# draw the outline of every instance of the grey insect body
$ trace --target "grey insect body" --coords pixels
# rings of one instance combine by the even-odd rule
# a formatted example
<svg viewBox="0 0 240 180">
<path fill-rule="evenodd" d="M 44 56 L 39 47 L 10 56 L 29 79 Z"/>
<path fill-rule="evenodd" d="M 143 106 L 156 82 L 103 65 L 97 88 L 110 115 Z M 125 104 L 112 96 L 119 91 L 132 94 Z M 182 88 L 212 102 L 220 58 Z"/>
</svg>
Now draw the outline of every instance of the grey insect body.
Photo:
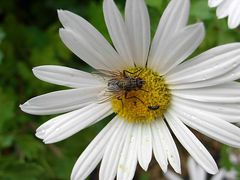
<svg viewBox="0 0 240 180">
<path fill-rule="evenodd" d="M 112 97 L 116 97 L 118 99 L 122 101 L 122 97 L 124 97 L 126 99 L 130 99 L 134 98 L 139 100 L 140 102 L 144 104 L 144 102 L 139 98 L 135 96 L 128 96 L 128 93 L 132 91 L 136 91 L 141 90 L 147 92 L 149 92 L 143 89 L 142 88 L 145 83 L 145 81 L 140 77 L 138 76 L 141 74 L 142 70 L 140 69 L 135 72 L 131 72 L 126 70 L 121 71 L 123 72 L 118 71 L 114 71 L 100 70 L 99 69 L 97 73 L 94 74 L 99 74 L 103 77 L 107 77 L 108 78 L 107 85 L 107 91 L 112 93 Z"/>
<path fill-rule="evenodd" d="M 119 92 L 120 91 L 125 91 L 125 93 L 127 93 L 131 91 L 136 90 L 134 91 L 141 89 L 144 83 L 144 79 L 143 81 L 140 77 L 134 77 L 124 76 L 121 78 L 114 78 L 109 80 L 108 83 L 108 90 L 113 92 L 115 91 Z"/>
</svg>

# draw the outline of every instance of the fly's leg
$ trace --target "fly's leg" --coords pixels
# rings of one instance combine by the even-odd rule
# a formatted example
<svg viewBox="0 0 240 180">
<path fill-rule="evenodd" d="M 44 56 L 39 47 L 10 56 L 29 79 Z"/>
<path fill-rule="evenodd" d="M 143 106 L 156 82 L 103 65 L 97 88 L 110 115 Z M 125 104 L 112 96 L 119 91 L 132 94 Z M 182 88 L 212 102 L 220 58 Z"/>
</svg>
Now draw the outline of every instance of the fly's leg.
<svg viewBox="0 0 240 180">
<path fill-rule="evenodd" d="M 134 75 L 135 74 L 138 73 L 137 75 L 135 75 L 134 77 L 138 77 L 141 73 L 143 71 L 143 69 L 140 69 L 134 72 L 131 72 L 127 70 L 123 70 L 123 75 L 124 75 L 124 77 L 126 77 L 126 73 Z M 139 73 L 138 73 L 139 72 Z"/>
<path fill-rule="evenodd" d="M 122 111 L 124 106 L 123 101 L 121 96 L 118 96 L 117 99 L 120 100 L 121 100 L 122 107 Z"/>
<path fill-rule="evenodd" d="M 135 91 L 140 90 L 146 92 L 150 92 L 148 90 L 142 89 L 138 89 Z"/>
<path fill-rule="evenodd" d="M 134 99 L 132 98 L 137 99 L 144 105 L 145 105 L 143 101 L 139 98 L 135 96 L 127 97 L 127 94 L 129 93 L 125 92 L 125 99 Z"/>
</svg>

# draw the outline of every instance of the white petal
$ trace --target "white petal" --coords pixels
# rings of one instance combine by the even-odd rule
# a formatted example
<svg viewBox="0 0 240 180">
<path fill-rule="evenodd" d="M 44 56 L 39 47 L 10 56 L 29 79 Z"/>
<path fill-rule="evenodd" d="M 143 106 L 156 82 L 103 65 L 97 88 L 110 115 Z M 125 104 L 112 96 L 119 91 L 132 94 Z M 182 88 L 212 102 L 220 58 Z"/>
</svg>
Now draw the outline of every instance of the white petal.
<svg viewBox="0 0 240 180">
<path fill-rule="evenodd" d="M 166 180 L 183 180 L 180 176 L 171 171 L 168 171 L 165 175 L 164 173 L 164 177 L 166 177 Z"/>
<path fill-rule="evenodd" d="M 188 19 L 189 12 L 189 8 L 190 4 L 188 0 L 171 0 L 168 5 L 163 14 L 161 18 L 155 35 L 152 44 L 151 51 L 156 51 L 158 46 L 167 42 L 167 39 L 171 38 L 173 35 L 184 27 L 186 26 Z"/>
<path fill-rule="evenodd" d="M 163 46 L 165 47 L 160 48 L 156 53 L 155 57 L 154 64 L 149 64 L 149 68 L 150 67 L 156 71 L 160 72 L 161 74 L 165 74 L 168 72 L 187 58 L 199 45 L 203 39 L 205 33 L 204 32 L 204 27 L 202 23 L 196 23 L 198 24 L 191 25 L 186 27 L 177 33 Z"/>
<path fill-rule="evenodd" d="M 197 165 L 195 161 L 193 160 L 191 156 L 189 156 L 188 159 L 187 164 L 188 174 L 190 179 L 193 180 L 197 180 L 195 178 L 198 176 L 197 171 Z M 201 178 L 200 180 L 202 180 Z"/>
<path fill-rule="evenodd" d="M 229 15 L 230 11 L 231 2 L 227 0 L 224 0 L 218 7 L 216 11 L 217 16 L 220 20 L 221 19 Z"/>
<path fill-rule="evenodd" d="M 65 90 L 57 91 L 42 95 L 33 98 L 29 100 L 22 105 L 20 105 L 20 108 L 25 112 L 36 115 L 48 115 L 52 114 L 63 113 L 79 109 L 93 103 L 98 101 L 98 95 L 101 91 L 104 88 L 101 86 L 99 87 L 87 87 L 76 89 Z"/>
<path fill-rule="evenodd" d="M 64 27 L 64 29 L 60 29 L 60 36 L 62 40 L 69 49 L 80 58 L 87 63 L 96 69 L 119 70 L 122 66 L 125 67 L 123 62 L 117 53 L 113 48 L 97 30 L 90 24 L 85 20 L 79 16 L 71 12 L 62 10 L 58 10 L 58 15 L 60 20 Z"/>
<path fill-rule="evenodd" d="M 240 108 L 239 104 L 230 104 L 216 103 L 212 103 L 208 102 L 208 103 L 196 101 L 194 100 L 185 99 L 174 96 L 172 96 L 172 102 L 177 106 L 183 106 L 190 107 L 196 110 L 202 111 L 204 113 L 210 114 L 211 116 L 215 116 L 226 121 L 234 123 L 240 122 L 240 113 L 239 108 Z"/>
<path fill-rule="evenodd" d="M 89 44 L 89 41 L 83 37 L 69 29 L 65 29 L 61 28 L 59 31 L 60 36 L 65 45 L 75 54 L 91 66 L 96 69 L 100 69 L 109 70 L 113 69 L 117 70 L 119 68 L 113 67 L 112 68 L 110 63 L 109 65 L 107 59 L 103 59 L 105 58 L 105 54 L 103 54 L 95 49 L 96 48 L 91 47 L 91 44 Z M 119 60 L 116 60 L 116 62 L 118 61 L 119 63 Z"/>
<path fill-rule="evenodd" d="M 238 27 L 240 23 L 240 5 L 239 1 L 235 0 L 236 1 L 232 1 L 231 8 L 230 6 L 229 12 L 228 25 L 230 29 L 233 29 Z"/>
<path fill-rule="evenodd" d="M 231 83 L 227 83 L 219 85 L 203 88 L 189 89 L 171 90 L 171 93 L 174 95 L 182 98 L 194 100 L 204 102 L 223 103 L 240 103 L 240 83 L 236 82 L 229 82 Z"/>
<path fill-rule="evenodd" d="M 134 66 L 133 58 L 130 40 L 125 23 L 121 14 L 118 9 L 113 0 L 104 0 L 103 3 L 103 9 L 105 21 L 110 35 L 113 43 L 116 49 L 122 58 L 123 61 L 125 61 L 126 65 L 130 66 Z"/>
<path fill-rule="evenodd" d="M 138 160 L 141 167 L 146 171 L 147 171 L 148 167 L 152 157 L 152 138 L 151 129 L 149 124 L 139 124 L 137 128 L 138 128 L 138 133 L 137 138 L 138 144 L 137 142 L 138 156 Z"/>
<path fill-rule="evenodd" d="M 95 78 L 92 74 L 82 71 L 66 67 L 62 66 L 48 65 L 44 65 L 46 66 L 40 66 L 33 68 L 33 72 L 35 76 L 41 80 L 51 83 L 55 84 L 69 87 L 74 88 L 84 87 L 89 86 L 97 86 L 102 85 L 102 82 Z"/>
<path fill-rule="evenodd" d="M 179 154 L 175 143 L 169 130 L 166 124 L 163 119 L 157 119 L 155 124 L 159 131 L 159 133 L 161 133 L 163 138 L 160 140 L 163 144 L 164 150 L 167 156 L 169 162 L 175 171 L 176 172 L 180 174 L 181 174 L 181 170 Z"/>
<path fill-rule="evenodd" d="M 130 0 L 126 1 L 125 15 L 125 19 L 127 27 L 128 32 L 129 32 L 132 43 L 132 48 L 134 55 L 134 61 L 137 66 L 145 67 L 149 51 L 150 41 L 150 21 L 148 11 L 144 0 Z"/>
<path fill-rule="evenodd" d="M 222 75 L 215 78 L 209 79 L 209 80 L 194 82 L 190 83 L 174 84 L 168 84 L 169 89 L 188 89 L 199 88 L 212 86 L 221 84 L 229 82 L 236 80 L 240 78 L 240 65 L 232 70 Z"/>
<path fill-rule="evenodd" d="M 122 122 L 117 119 L 119 118 L 114 118 L 114 119 L 110 121 L 106 127 L 96 136 L 84 151 L 78 159 L 73 168 L 71 176 L 71 180 L 83 180 L 87 178 L 88 176 L 95 168 L 100 161 L 103 155 L 105 148 L 108 143 L 110 138 L 115 131 L 118 127 L 120 124 Z"/>
<path fill-rule="evenodd" d="M 186 26 L 188 19 L 189 11 L 189 7 L 190 5 L 189 0 L 171 0 L 168 5 L 163 14 L 161 18 L 155 35 L 153 39 L 149 56 L 148 63 L 149 67 L 153 67 L 157 64 L 156 60 L 158 56 L 158 52 L 160 48 L 161 49 L 165 47 L 165 46 L 174 35 L 175 33 L 180 31 L 184 27 Z"/>
<path fill-rule="evenodd" d="M 167 159 L 167 151 L 165 151 L 166 148 L 164 142 L 164 138 L 163 134 L 160 130 L 160 129 L 156 123 L 157 122 L 152 122 L 151 125 L 152 137 L 153 135 L 152 139 L 153 151 L 156 159 L 163 172 L 166 173 L 167 171 L 168 162 Z"/>
<path fill-rule="evenodd" d="M 187 83 L 206 80 L 222 75 L 235 68 L 240 64 L 240 43 L 233 43 L 231 44 L 223 45 L 209 50 L 201 54 L 194 58 L 183 63 L 174 69 L 167 75 L 166 79 L 169 84 L 178 84 Z"/>
<path fill-rule="evenodd" d="M 128 128 L 126 130 L 126 137 L 124 145 L 122 151 L 120 159 L 118 166 L 117 175 L 117 180 L 132 180 L 134 176 L 136 167 L 137 165 L 137 126 L 134 124 L 129 124 Z"/>
<path fill-rule="evenodd" d="M 188 157 L 188 161 L 187 163 L 188 169 L 188 173 L 191 180 L 206 180 L 206 175 L 207 175 L 206 171 L 199 166 L 198 165 L 191 157 Z"/>
<path fill-rule="evenodd" d="M 196 176 L 196 180 L 203 179 L 201 180 L 206 180 L 207 174 L 205 170 L 200 166 L 197 167 L 197 172 L 198 176 Z M 198 177 L 199 177 L 199 178 L 198 179 Z"/>
<path fill-rule="evenodd" d="M 121 121 L 123 122 L 114 133 L 108 143 L 105 150 L 102 160 L 99 174 L 99 178 L 100 180 L 104 180 L 108 179 L 109 180 L 113 180 L 115 177 L 117 172 L 117 168 L 122 150 L 125 141 L 126 135 L 125 131 L 126 129 L 128 124 L 126 123 L 121 119 L 115 119 L 115 121 Z"/>
<path fill-rule="evenodd" d="M 233 147 L 239 148 L 240 146 L 240 138 L 239 140 L 240 134 L 240 128 L 228 122 L 214 116 L 211 116 L 211 114 L 202 113 L 201 111 L 195 110 L 190 107 L 187 108 L 183 106 L 176 106 L 175 108 L 174 104 L 172 107 L 175 112 L 182 121 L 189 126 L 206 135 L 218 141 Z"/>
<path fill-rule="evenodd" d="M 81 130 L 99 121 L 105 117 L 111 114 L 112 112 L 110 103 L 104 103 L 100 104 L 92 104 L 85 107 L 81 109 L 70 112 L 56 117 L 48 121 L 39 127 L 37 130 L 36 136 L 41 139 L 47 144 L 57 142 L 67 138 Z"/>
<path fill-rule="evenodd" d="M 211 180 L 224 180 L 224 176 L 226 172 L 225 171 L 225 170 L 220 169 L 218 173 L 211 178 Z"/>
<path fill-rule="evenodd" d="M 220 5 L 224 0 L 208 0 L 208 3 L 209 7 L 216 7 Z"/>
<path fill-rule="evenodd" d="M 208 173 L 212 174 L 216 174 L 218 170 L 217 166 L 213 158 L 202 144 L 186 126 L 175 116 L 174 112 L 170 111 L 169 110 L 166 114 L 165 112 L 165 116 L 170 127 L 176 136 L 179 141 L 185 148 L 189 153 Z"/>
</svg>

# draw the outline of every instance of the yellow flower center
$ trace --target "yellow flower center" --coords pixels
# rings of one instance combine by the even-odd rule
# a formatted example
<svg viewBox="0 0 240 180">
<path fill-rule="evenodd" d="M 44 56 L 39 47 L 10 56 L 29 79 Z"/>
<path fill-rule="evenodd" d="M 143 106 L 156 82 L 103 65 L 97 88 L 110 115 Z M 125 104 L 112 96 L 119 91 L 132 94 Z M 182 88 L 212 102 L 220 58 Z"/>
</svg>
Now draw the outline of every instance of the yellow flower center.
<svg viewBox="0 0 240 180">
<path fill-rule="evenodd" d="M 138 123 L 148 123 L 154 120 L 159 117 L 163 117 L 162 116 L 169 106 L 171 98 L 171 95 L 163 77 L 149 69 L 145 68 L 133 67 L 123 71 L 121 77 L 115 78 L 109 80 L 108 86 L 115 85 L 118 89 L 122 90 L 117 92 L 112 92 L 114 95 L 111 100 L 113 111 L 125 120 L 129 122 Z"/>
</svg>

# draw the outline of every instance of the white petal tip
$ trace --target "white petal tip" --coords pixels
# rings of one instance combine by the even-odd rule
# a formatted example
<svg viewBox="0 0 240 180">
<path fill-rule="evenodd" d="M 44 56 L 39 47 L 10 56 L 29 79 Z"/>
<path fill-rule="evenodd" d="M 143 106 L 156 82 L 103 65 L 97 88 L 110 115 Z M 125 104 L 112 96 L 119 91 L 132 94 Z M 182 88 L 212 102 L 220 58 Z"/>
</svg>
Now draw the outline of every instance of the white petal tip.
<svg viewBox="0 0 240 180">
<path fill-rule="evenodd" d="M 181 174 L 182 172 L 181 171 L 181 167 L 177 168 L 175 166 L 174 170 L 176 173 Z"/>
<path fill-rule="evenodd" d="M 208 171 L 208 173 L 214 175 L 218 173 L 219 171 L 217 167 L 215 168 L 210 171 Z"/>
<path fill-rule="evenodd" d="M 60 15 L 63 14 L 65 11 L 66 13 L 66 10 L 60 9 L 58 9 L 57 12 L 58 16 L 62 16 Z"/>
<path fill-rule="evenodd" d="M 62 138 L 60 138 L 54 134 L 49 134 L 51 135 L 47 134 L 45 136 L 45 133 L 43 138 L 42 138 L 44 143 L 46 144 L 50 144 L 59 142 L 60 141 L 64 139 Z"/>
<path fill-rule="evenodd" d="M 220 5 L 218 4 L 222 3 L 220 1 L 212 0 L 208 0 L 208 5 L 210 8 L 214 8 L 218 6 Z"/>
<path fill-rule="evenodd" d="M 73 13 L 71 13 L 71 12 L 66 10 L 58 9 L 57 11 L 58 17 L 63 26 L 68 22 L 68 18 L 70 18 L 68 16 Z"/>
<path fill-rule="evenodd" d="M 144 171 L 147 171 L 149 166 L 149 164 L 151 160 L 146 160 L 145 162 L 143 161 L 139 161 L 139 165 L 141 166 Z"/>
<path fill-rule="evenodd" d="M 167 168 L 162 168 L 162 170 L 164 174 L 167 173 Z"/>
<path fill-rule="evenodd" d="M 199 26 L 203 26 L 201 27 L 205 29 L 204 27 L 205 27 L 203 22 L 199 22 L 199 24 L 198 22 Z"/>
<path fill-rule="evenodd" d="M 35 77 L 38 77 L 36 78 L 41 79 L 41 77 L 42 73 L 47 72 L 47 70 L 51 68 L 51 65 L 41 65 L 43 66 L 38 66 L 33 68 L 32 71 Z"/>
<path fill-rule="evenodd" d="M 46 135 L 45 130 L 36 130 L 35 136 L 40 139 L 44 139 L 45 135 Z"/>
<path fill-rule="evenodd" d="M 20 103 L 19 108 L 22 110 L 23 105 L 21 104 Z"/>
<path fill-rule="evenodd" d="M 176 173 L 181 174 L 181 166 L 180 162 L 178 163 L 175 162 L 170 160 L 170 163 L 172 167 Z"/>
<path fill-rule="evenodd" d="M 205 32 L 205 27 L 203 22 L 199 22 L 194 25 L 198 28 L 199 31 L 204 32 Z"/>
<path fill-rule="evenodd" d="M 50 142 L 42 141 L 45 143 L 43 144 L 53 144 Z"/>
<path fill-rule="evenodd" d="M 19 105 L 19 108 L 24 112 L 28 113 L 29 102 L 28 101 L 23 104 Z"/>
<path fill-rule="evenodd" d="M 41 66 L 37 66 L 32 69 L 33 73 L 36 72 L 40 71 L 44 69 L 44 67 L 49 66 L 47 65 L 43 65 Z"/>
<path fill-rule="evenodd" d="M 33 105 L 28 102 L 30 101 L 28 101 L 23 104 L 19 106 L 22 111 L 29 114 L 36 115 L 43 115 L 41 114 L 40 114 L 34 110 L 35 109 L 33 108 L 37 106 L 34 106 Z"/>
<path fill-rule="evenodd" d="M 141 165 L 142 169 L 145 171 L 149 170 L 148 169 L 148 164 L 146 165 Z"/>
<path fill-rule="evenodd" d="M 57 12 L 59 13 L 64 10 L 62 9 L 57 9 Z"/>
<path fill-rule="evenodd" d="M 238 24 L 232 23 L 228 23 L 229 30 L 230 29 L 234 29 L 238 27 Z"/>
<path fill-rule="evenodd" d="M 215 4 L 209 3 L 208 2 L 208 6 L 211 8 L 215 8 L 217 6 Z"/>
<path fill-rule="evenodd" d="M 49 135 L 48 133 L 47 137 L 44 133 L 45 136 L 42 138 L 44 143 L 47 144 L 49 144 L 57 142 L 56 137 L 53 137 L 53 135 Z M 42 131 L 44 131 L 43 129 Z M 40 134 L 41 136 L 41 133 Z"/>
<path fill-rule="evenodd" d="M 50 139 L 51 140 L 49 140 L 45 139 L 42 141 L 46 144 L 51 144 L 56 142 L 58 142 Z"/>
</svg>

